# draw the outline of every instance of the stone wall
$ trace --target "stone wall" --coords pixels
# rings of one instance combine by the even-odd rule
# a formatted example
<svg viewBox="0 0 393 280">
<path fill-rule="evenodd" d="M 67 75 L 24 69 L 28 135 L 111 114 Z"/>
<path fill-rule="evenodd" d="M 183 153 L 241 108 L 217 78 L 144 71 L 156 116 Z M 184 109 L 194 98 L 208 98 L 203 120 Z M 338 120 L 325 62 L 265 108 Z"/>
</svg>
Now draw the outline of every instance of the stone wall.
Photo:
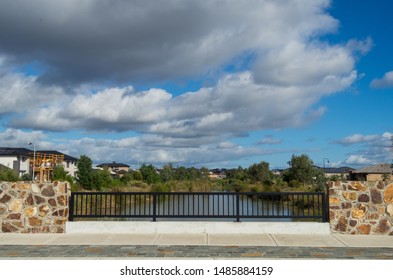
<svg viewBox="0 0 393 280">
<path fill-rule="evenodd" d="M 363 182 L 354 181 L 350 182 L 328 182 L 329 189 L 330 219 L 331 231 L 336 233 L 361 234 L 393 235 L 393 182 L 387 183 L 382 181 L 376 182 Z"/>
<path fill-rule="evenodd" d="M 65 223 L 68 219 L 68 200 L 70 192 L 68 183 L 56 181 L 52 183 L 39 184 L 22 182 L 0 182 L 0 221 L 1 227 L 0 232 L 35 233 L 63 233 L 65 230 Z"/>
</svg>

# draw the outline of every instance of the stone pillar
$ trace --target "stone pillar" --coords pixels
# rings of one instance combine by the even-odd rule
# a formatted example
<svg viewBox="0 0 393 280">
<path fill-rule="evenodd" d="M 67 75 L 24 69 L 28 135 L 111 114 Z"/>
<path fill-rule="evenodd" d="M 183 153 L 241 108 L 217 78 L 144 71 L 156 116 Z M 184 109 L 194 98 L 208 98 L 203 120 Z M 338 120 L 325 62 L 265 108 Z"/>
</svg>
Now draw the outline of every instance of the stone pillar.
<svg viewBox="0 0 393 280">
<path fill-rule="evenodd" d="M 10 182 L 0 182 L 0 219 L 1 227 L 0 232 L 33 233 L 63 233 L 65 229 L 65 223 L 68 219 L 68 202 L 70 193 L 69 184 L 66 182 L 60 182 L 56 181 L 52 183 L 44 183 L 40 184 L 21 182 L 12 183 Z"/>
<path fill-rule="evenodd" d="M 330 207 L 329 211 L 330 219 L 331 231 L 334 232 L 352 234 L 368 234 L 393 235 L 393 183 L 387 183 L 382 181 L 376 182 L 363 182 L 354 181 L 350 182 L 329 182 L 329 199 Z"/>
</svg>

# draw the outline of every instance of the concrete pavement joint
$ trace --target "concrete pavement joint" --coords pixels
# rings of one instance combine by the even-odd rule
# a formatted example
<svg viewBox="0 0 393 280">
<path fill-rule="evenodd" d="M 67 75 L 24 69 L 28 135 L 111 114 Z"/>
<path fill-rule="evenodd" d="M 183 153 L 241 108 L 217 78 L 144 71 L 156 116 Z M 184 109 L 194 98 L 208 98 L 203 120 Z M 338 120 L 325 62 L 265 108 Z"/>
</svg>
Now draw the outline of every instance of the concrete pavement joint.
<svg viewBox="0 0 393 280">
<path fill-rule="evenodd" d="M 347 244 L 336 236 L 334 235 L 330 235 L 338 241 L 338 242 L 342 243 L 345 247 L 349 247 Z"/>
<path fill-rule="evenodd" d="M 274 237 L 272 234 L 268 234 L 271 238 L 277 247 L 278 246 L 279 246 Z"/>
<path fill-rule="evenodd" d="M 157 234 L 156 235 L 156 236 L 153 242 L 154 245 L 157 245 L 159 239 L 161 234 L 159 233 Z"/>
</svg>

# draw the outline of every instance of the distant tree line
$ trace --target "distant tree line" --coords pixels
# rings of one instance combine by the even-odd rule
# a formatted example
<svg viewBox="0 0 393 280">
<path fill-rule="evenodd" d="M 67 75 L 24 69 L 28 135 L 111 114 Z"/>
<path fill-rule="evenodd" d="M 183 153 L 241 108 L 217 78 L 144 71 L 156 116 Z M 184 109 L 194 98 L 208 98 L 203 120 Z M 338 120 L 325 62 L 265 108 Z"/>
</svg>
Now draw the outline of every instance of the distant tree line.
<svg viewBox="0 0 393 280">
<path fill-rule="evenodd" d="M 138 170 L 125 173 L 122 177 L 113 177 L 107 169 L 101 170 L 94 170 L 92 167 L 92 161 L 89 157 L 82 155 L 77 163 L 78 171 L 76 179 L 77 185 L 86 190 L 104 190 L 135 185 L 149 187 L 153 191 L 196 190 L 206 190 L 249 191 L 281 191 L 285 189 L 323 190 L 325 185 L 325 177 L 323 171 L 315 167 L 312 161 L 306 154 L 298 156 L 293 155 L 289 163 L 289 168 L 284 171 L 282 175 L 276 175 L 271 172 L 269 168 L 269 163 L 263 161 L 259 163 L 253 164 L 247 168 L 238 167 L 231 169 L 225 169 L 225 178 L 220 180 L 210 180 L 209 175 L 210 171 L 205 167 L 200 168 L 179 166 L 175 167 L 171 164 L 167 164 L 158 170 L 155 166 L 144 164 Z"/>
</svg>

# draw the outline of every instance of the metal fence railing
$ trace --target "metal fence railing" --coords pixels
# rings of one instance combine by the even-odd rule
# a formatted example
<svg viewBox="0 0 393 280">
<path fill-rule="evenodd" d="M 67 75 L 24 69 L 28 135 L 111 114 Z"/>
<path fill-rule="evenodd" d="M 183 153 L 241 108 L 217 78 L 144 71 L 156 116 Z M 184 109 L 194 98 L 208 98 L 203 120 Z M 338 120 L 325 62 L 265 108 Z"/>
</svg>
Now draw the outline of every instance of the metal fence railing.
<svg viewBox="0 0 393 280">
<path fill-rule="evenodd" d="M 127 219 L 138 218 L 149 218 L 155 221 L 160 218 L 184 218 L 188 219 L 199 218 L 232 218 L 238 221 L 245 219 L 275 218 L 304 219 L 317 219 L 323 222 L 328 222 L 327 200 L 324 192 L 249 193 L 225 192 L 212 192 L 208 193 L 200 192 L 175 192 L 171 193 L 131 192 L 71 192 L 69 220 L 92 218 L 123 218 Z"/>
</svg>

